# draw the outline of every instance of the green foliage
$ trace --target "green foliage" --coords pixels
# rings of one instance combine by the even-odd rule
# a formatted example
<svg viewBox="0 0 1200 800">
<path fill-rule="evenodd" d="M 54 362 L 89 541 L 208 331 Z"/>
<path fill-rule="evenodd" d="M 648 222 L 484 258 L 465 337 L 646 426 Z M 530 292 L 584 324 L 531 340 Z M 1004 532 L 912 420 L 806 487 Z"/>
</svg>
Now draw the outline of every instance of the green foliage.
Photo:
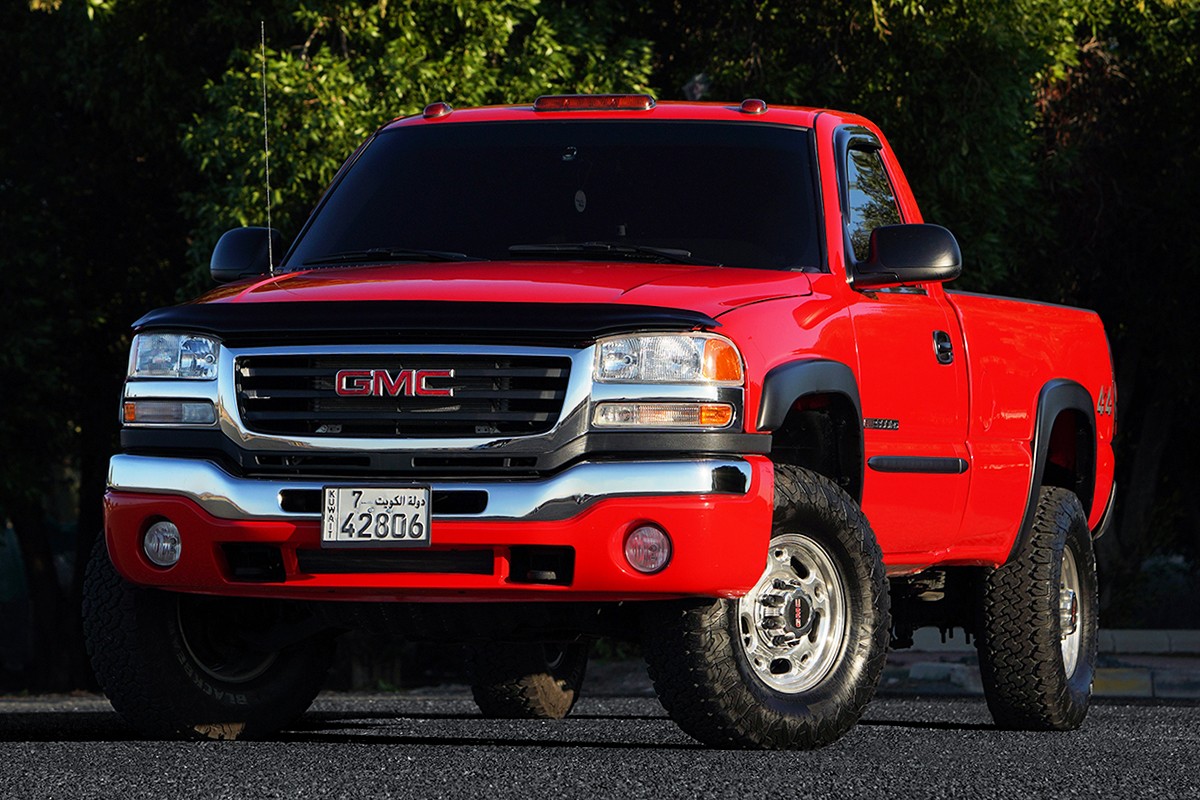
<svg viewBox="0 0 1200 800">
<path fill-rule="evenodd" d="M 290 26 L 266 30 L 270 48 L 265 52 L 273 225 L 289 236 L 296 234 L 311 207 L 344 158 L 381 124 L 395 117 L 416 113 L 429 102 L 443 100 L 460 107 L 502 103 L 556 91 L 646 91 L 650 68 L 650 44 L 638 38 L 615 37 L 604 21 L 572 5 L 523 0 L 460 2 L 353 3 L 296 3 Z M 205 87 L 207 106 L 195 116 L 183 139 L 184 149 L 206 182 L 185 200 L 196 229 L 190 254 L 194 264 L 193 287 L 205 286 L 208 254 L 222 231 L 239 225 L 266 224 L 262 81 L 264 62 L 257 36 L 251 35 L 232 53 L 230 69 Z"/>
<path fill-rule="evenodd" d="M 1077 59 L 1076 27 L 1105 13 L 1100 0 L 959 0 L 955 2 L 914 2 L 910 0 L 804 4 L 739 0 L 719 6 L 698 4 L 679 7 L 678 18 L 670 19 L 676 2 L 646 2 L 646 17 L 662 20 L 659 51 L 671 53 L 659 66 L 666 86 L 679 86 L 701 71 L 712 79 L 712 99 L 735 100 L 754 95 L 778 103 L 834 107 L 863 113 L 881 126 L 896 149 L 927 220 L 949 226 L 960 239 L 967 262 L 962 285 L 982 290 L 1000 286 L 1022 265 L 1053 251 L 1053 226 L 1045 221 L 1054 214 L 1040 189 L 1035 85 L 1069 68 Z"/>
</svg>

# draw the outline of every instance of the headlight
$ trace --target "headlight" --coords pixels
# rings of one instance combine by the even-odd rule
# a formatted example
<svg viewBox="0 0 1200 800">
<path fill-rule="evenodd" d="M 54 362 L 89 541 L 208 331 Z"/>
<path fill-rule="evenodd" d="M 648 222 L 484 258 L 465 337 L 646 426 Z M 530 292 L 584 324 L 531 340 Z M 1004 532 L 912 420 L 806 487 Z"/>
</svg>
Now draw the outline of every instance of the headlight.
<svg viewBox="0 0 1200 800">
<path fill-rule="evenodd" d="M 216 340 L 199 335 L 166 333 L 147 333 L 135 336 L 132 348 L 129 373 L 130 378 L 158 378 L 211 380 L 217 377 L 218 344 Z"/>
<path fill-rule="evenodd" d="M 713 334 L 661 334 L 615 337 L 602 340 L 597 345 L 594 378 L 597 382 L 615 383 L 694 383 L 740 385 L 743 379 L 742 361 L 739 353 L 729 340 Z"/>
</svg>

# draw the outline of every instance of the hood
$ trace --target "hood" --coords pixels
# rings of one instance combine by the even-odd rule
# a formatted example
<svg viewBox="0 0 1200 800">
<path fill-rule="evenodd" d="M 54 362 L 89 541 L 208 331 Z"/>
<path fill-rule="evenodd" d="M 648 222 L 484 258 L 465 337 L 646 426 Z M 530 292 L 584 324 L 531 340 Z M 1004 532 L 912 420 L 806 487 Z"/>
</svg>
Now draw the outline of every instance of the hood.
<svg viewBox="0 0 1200 800">
<path fill-rule="evenodd" d="M 665 264 L 544 261 L 526 262 L 464 262 L 315 269 L 288 273 L 252 282 L 242 282 L 222 286 L 196 301 L 203 303 L 249 303 L 367 301 L 418 301 L 625 304 L 687 309 L 714 317 L 741 306 L 776 298 L 811 294 L 811 283 L 803 273 Z"/>
</svg>

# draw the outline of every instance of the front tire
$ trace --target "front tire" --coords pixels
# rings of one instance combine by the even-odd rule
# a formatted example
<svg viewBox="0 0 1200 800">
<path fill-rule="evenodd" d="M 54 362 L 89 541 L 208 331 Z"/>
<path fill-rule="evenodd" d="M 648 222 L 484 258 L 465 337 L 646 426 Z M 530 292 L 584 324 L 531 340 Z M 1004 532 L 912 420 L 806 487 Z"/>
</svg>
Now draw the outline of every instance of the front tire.
<svg viewBox="0 0 1200 800">
<path fill-rule="evenodd" d="M 1097 652 L 1098 622 L 1097 582 L 1092 540 L 1083 508 L 1075 494 L 1060 488 L 1048 487 L 1041 490 L 1030 539 L 1013 560 L 992 572 L 985 583 L 978 647 L 981 675 L 988 706 L 998 727 L 1021 730 L 1075 730 L 1082 724 L 1089 706 Z"/>
<path fill-rule="evenodd" d="M 305 711 L 316 696 L 334 659 L 334 638 L 325 632 L 285 646 L 262 645 L 263 641 L 282 626 L 303 624 L 291 606 L 271 601 L 196 596 L 136 587 L 124 581 L 112 566 L 102 535 L 93 549 L 85 575 L 83 614 L 85 643 L 100 686 L 120 715 L 141 733 L 156 738 L 226 739 L 260 738 L 274 734 Z"/>
<path fill-rule="evenodd" d="M 762 577 L 746 596 L 736 601 L 724 599 L 665 604 L 646 618 L 645 653 L 659 698 L 672 718 L 690 735 L 711 746 L 772 749 L 811 749 L 831 743 L 855 725 L 874 692 L 886 659 L 890 624 L 888 587 L 879 549 L 868 522 L 854 501 L 826 478 L 803 469 L 782 465 L 776 467 L 773 530 Z"/>
</svg>

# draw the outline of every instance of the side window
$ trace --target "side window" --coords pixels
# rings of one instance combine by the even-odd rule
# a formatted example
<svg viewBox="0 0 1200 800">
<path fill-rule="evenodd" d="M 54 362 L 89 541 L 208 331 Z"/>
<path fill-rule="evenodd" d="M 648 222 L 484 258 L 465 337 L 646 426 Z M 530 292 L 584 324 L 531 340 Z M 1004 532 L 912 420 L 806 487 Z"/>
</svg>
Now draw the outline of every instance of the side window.
<svg viewBox="0 0 1200 800">
<path fill-rule="evenodd" d="M 860 262 L 867 259 L 869 252 L 869 240 L 871 231 L 878 226 L 899 224 L 901 220 L 895 199 L 894 192 L 877 149 L 856 147 L 852 145 L 847 151 L 845 170 L 847 193 L 846 225 L 855 259 Z"/>
</svg>

